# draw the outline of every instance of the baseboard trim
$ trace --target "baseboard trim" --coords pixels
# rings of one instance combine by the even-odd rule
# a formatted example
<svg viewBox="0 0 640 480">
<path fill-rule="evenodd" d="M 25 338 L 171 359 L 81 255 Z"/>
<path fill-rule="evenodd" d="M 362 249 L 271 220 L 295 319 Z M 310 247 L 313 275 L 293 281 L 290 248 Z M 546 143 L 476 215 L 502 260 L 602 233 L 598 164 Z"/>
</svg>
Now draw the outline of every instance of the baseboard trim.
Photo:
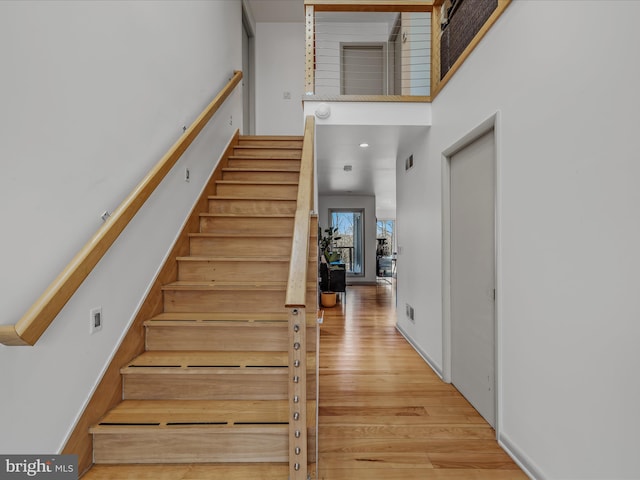
<svg viewBox="0 0 640 480">
<path fill-rule="evenodd" d="M 431 358 L 428 354 L 421 349 L 403 329 L 399 324 L 396 324 L 396 328 L 399 332 L 408 342 L 438 376 L 443 382 L 443 373 L 441 368 Z"/>
<path fill-rule="evenodd" d="M 498 443 L 505 451 L 524 472 L 531 480 L 545 480 L 547 478 L 527 455 L 512 442 L 508 436 L 501 432 L 498 437 Z"/>
</svg>

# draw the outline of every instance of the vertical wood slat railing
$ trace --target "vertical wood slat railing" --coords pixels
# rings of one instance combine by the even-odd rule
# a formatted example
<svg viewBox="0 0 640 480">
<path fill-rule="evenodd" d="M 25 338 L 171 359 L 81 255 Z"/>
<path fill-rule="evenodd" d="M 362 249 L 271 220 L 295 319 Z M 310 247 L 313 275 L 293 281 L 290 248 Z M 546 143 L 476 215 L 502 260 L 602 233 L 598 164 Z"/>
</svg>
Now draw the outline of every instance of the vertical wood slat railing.
<svg viewBox="0 0 640 480">
<path fill-rule="evenodd" d="M 192 124 L 174 144 L 170 149 L 118 207 L 109 218 L 77 254 L 15 325 L 0 325 L 0 343 L 9 346 L 30 346 L 34 345 L 121 233 L 157 187 L 239 83 L 242 77 L 242 71 L 236 71 L 229 81 Z"/>
<path fill-rule="evenodd" d="M 288 336 L 289 344 L 289 474 L 289 480 L 307 480 L 308 463 L 307 406 L 307 353 L 306 334 L 307 326 L 308 308 L 314 313 L 317 305 L 307 305 L 307 271 L 309 260 L 309 249 L 311 221 L 311 212 L 313 208 L 314 186 L 314 132 L 315 126 L 314 117 L 308 116 L 305 121 L 305 128 L 294 227 L 285 305 L 289 312 Z"/>
</svg>

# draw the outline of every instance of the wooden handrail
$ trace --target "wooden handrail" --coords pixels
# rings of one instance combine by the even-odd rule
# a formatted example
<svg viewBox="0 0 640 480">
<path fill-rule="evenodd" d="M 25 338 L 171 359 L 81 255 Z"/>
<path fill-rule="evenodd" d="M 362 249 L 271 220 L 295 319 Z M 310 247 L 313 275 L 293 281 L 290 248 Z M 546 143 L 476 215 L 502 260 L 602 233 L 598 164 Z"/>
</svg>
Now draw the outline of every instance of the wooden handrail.
<svg viewBox="0 0 640 480">
<path fill-rule="evenodd" d="M 0 343 L 11 346 L 34 345 L 99 261 L 112 245 L 131 220 L 171 169 L 241 80 L 243 72 L 237 71 L 220 92 L 154 167 L 126 198 L 88 242 L 76 255 L 16 324 L 0 326 Z"/>
<path fill-rule="evenodd" d="M 309 262 L 311 213 L 314 194 L 314 146 L 315 120 L 313 116 L 306 116 L 302 151 L 292 245 L 285 305 L 289 310 L 288 322 L 289 394 L 289 479 L 294 480 L 307 480 L 308 447 L 307 424 L 307 344 L 306 340 L 307 320 L 307 275 Z M 309 310 L 315 312 L 317 304 L 308 306 Z"/>
<path fill-rule="evenodd" d="M 288 308 L 304 307 L 306 303 L 307 268 L 308 264 L 310 228 L 310 215 L 313 203 L 314 141 L 315 120 L 313 116 L 306 116 L 300 171 L 300 177 L 297 198 L 297 205 L 294 222 L 294 228 L 290 261 L 288 283 L 286 292 L 285 305 Z"/>
</svg>

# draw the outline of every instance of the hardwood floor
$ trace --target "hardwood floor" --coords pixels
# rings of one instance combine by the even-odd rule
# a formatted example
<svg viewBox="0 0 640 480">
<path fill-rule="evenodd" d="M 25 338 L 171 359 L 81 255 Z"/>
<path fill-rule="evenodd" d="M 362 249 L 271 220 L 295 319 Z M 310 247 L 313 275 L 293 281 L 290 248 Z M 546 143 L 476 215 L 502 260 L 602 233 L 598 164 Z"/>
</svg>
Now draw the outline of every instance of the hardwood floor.
<svg viewBox="0 0 640 480">
<path fill-rule="evenodd" d="M 398 479 L 406 480 L 419 479 L 511 480 L 528 478 L 497 444 L 494 431 L 453 386 L 443 383 L 396 330 L 394 286 L 381 282 L 376 286 L 349 286 L 346 303 L 325 311 L 320 343 L 319 454 L 318 478 L 329 480 L 365 479 L 369 480 Z"/>
<path fill-rule="evenodd" d="M 392 285 L 380 283 L 376 286 L 348 286 L 347 301 L 325 310 L 324 323 L 321 327 L 319 420 L 319 465 L 317 478 L 327 480 L 516 480 L 528 478 L 496 443 L 494 431 L 453 387 L 442 382 L 395 329 L 395 300 Z M 253 479 L 266 480 L 287 479 L 287 465 L 193 465 L 146 466 L 142 465 L 116 466 L 105 465 L 94 467 L 84 480 L 141 479 L 176 480 Z"/>
</svg>

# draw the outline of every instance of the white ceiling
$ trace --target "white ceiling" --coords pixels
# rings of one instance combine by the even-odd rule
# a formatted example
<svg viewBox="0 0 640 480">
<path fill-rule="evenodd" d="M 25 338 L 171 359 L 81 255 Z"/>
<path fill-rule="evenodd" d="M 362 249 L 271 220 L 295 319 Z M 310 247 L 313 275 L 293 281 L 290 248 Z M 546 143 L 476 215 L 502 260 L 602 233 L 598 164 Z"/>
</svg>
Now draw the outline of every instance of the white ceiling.
<svg viewBox="0 0 640 480">
<path fill-rule="evenodd" d="M 413 140 L 417 135 L 424 134 L 426 127 L 392 126 L 324 126 L 318 125 L 316 136 L 316 158 L 318 178 L 318 193 L 322 195 L 376 195 L 376 215 L 380 218 L 390 219 L 395 217 L 396 192 L 395 179 L 396 160 L 401 143 Z M 304 22 L 304 0 L 246 0 L 253 16 L 255 22 Z M 344 171 L 344 165 L 352 165 L 352 172 Z M 358 147 L 363 142 L 370 144 L 368 148 Z"/>
<path fill-rule="evenodd" d="M 428 127 L 404 126 L 373 126 L 317 125 L 316 130 L 318 185 L 318 193 L 324 195 L 376 195 L 376 213 L 379 218 L 395 218 L 396 190 L 395 182 L 396 170 L 396 160 L 399 154 L 400 146 L 404 143 L 411 143 L 420 135 L 424 135 Z M 344 171 L 344 165 L 352 165 L 352 171 Z M 370 144 L 366 149 L 359 146 L 362 142 Z"/>
<path fill-rule="evenodd" d="M 305 17 L 304 0 L 246 0 L 256 22 L 274 22 L 287 23 L 294 22 L 305 23 Z"/>
</svg>

